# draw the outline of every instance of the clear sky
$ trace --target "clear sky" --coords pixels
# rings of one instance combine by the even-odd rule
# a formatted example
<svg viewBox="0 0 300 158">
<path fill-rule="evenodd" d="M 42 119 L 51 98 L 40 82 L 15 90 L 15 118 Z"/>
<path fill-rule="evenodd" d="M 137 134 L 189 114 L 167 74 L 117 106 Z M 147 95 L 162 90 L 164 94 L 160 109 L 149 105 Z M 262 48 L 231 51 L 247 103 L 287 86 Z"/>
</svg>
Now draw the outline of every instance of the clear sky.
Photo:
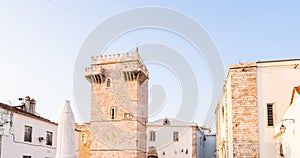
<svg viewBox="0 0 300 158">
<path fill-rule="evenodd" d="M 79 51 L 88 34 L 103 22 L 112 16 L 126 10 L 149 6 L 167 8 L 177 11 L 191 18 L 201 25 L 210 35 L 219 51 L 220 56 L 223 62 L 225 73 L 231 63 L 247 62 L 265 60 L 299 58 L 300 52 L 300 19 L 300 2 L 294 1 L 203 1 L 161 0 L 122 0 L 106 1 L 102 0 L 81 1 L 35 0 L 21 1 L 15 1 L 1 0 L 0 5 L 0 101 L 6 103 L 10 100 L 15 105 L 20 103 L 16 99 L 28 95 L 37 99 L 37 111 L 44 117 L 57 122 L 60 110 L 65 100 L 71 100 L 72 107 L 76 112 L 89 107 L 89 102 L 85 105 L 77 105 L 73 95 L 73 72 Z M 193 49 L 189 44 L 185 44 L 180 37 L 161 30 L 145 29 L 128 33 L 114 42 L 106 50 L 113 53 L 127 51 L 132 48 L 138 43 L 157 43 L 167 45 L 181 53 L 191 65 L 200 85 L 199 94 L 203 99 L 197 110 L 195 121 L 201 124 L 205 118 L 211 98 L 211 81 L 203 59 L 193 55 Z M 164 89 L 167 97 L 164 108 L 156 115 L 150 119 L 155 119 L 166 116 L 173 117 L 178 111 L 178 106 L 174 105 L 180 101 L 180 84 L 172 72 L 158 64 L 148 63 L 152 79 L 149 90 L 155 84 L 165 84 Z M 133 19 L 125 19 L 119 23 L 131 23 Z M 99 48 L 99 52 L 93 52 L 98 56 L 103 48 Z M 170 78 L 169 82 L 162 82 Z"/>
</svg>

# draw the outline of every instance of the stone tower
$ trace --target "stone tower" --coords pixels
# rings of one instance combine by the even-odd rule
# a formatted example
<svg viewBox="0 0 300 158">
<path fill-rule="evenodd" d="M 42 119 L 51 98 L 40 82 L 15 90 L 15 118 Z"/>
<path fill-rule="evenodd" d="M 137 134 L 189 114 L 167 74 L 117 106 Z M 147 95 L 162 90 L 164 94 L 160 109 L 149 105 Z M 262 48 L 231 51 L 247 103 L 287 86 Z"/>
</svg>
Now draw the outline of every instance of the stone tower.
<svg viewBox="0 0 300 158">
<path fill-rule="evenodd" d="M 137 50 L 133 53 L 129 53 L 105 55 L 91 58 L 91 67 L 86 68 L 85 76 L 91 85 L 91 116 L 90 127 L 91 137 L 90 152 L 91 158 L 101 157 L 128 158 L 146 158 L 146 124 L 148 117 L 148 72 Z"/>
</svg>

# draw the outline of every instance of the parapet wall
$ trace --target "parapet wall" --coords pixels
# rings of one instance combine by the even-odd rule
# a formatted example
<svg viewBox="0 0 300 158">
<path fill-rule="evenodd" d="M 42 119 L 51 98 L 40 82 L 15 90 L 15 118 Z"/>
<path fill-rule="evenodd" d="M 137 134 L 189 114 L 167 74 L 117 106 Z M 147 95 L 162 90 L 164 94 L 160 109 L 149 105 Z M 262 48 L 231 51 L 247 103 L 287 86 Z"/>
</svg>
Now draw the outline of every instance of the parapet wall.
<svg viewBox="0 0 300 158">
<path fill-rule="evenodd" d="M 91 65 L 106 64 L 119 62 L 123 62 L 136 60 L 142 62 L 142 61 L 138 52 L 126 52 L 128 53 L 108 54 L 97 56 L 92 56 L 91 59 Z"/>
</svg>

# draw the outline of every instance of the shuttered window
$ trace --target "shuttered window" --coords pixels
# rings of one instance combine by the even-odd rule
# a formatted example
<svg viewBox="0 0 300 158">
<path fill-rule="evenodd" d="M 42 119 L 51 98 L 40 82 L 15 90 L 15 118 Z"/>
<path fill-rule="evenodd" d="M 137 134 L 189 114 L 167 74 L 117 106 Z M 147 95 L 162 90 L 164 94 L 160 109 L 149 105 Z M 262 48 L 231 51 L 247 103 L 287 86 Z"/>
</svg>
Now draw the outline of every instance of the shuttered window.
<svg viewBox="0 0 300 158">
<path fill-rule="evenodd" d="M 274 122 L 273 109 L 273 103 L 268 103 L 267 106 L 267 120 L 268 126 L 274 126 Z"/>
</svg>

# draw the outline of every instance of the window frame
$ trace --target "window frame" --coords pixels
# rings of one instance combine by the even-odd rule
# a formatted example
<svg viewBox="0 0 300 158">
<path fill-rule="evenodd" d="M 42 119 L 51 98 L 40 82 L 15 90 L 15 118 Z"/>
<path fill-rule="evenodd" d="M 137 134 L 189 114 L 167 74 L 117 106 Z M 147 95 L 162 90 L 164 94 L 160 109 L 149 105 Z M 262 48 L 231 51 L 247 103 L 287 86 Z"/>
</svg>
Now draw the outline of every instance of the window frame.
<svg viewBox="0 0 300 158">
<path fill-rule="evenodd" d="M 52 146 L 53 144 L 53 132 L 49 131 L 46 131 L 46 145 Z M 50 138 L 48 137 L 51 136 Z"/>
<path fill-rule="evenodd" d="M 106 88 L 110 88 L 111 87 L 111 83 L 112 83 L 110 78 L 107 78 L 106 81 Z"/>
<path fill-rule="evenodd" d="M 179 142 L 179 132 L 177 131 L 173 131 L 173 142 Z"/>
<path fill-rule="evenodd" d="M 87 134 L 86 133 L 82 133 L 81 136 L 81 143 L 86 144 L 87 142 Z"/>
<path fill-rule="evenodd" d="M 154 142 L 156 141 L 156 132 L 154 131 L 149 131 L 149 141 Z"/>
<path fill-rule="evenodd" d="M 267 103 L 266 106 L 266 121 L 267 121 L 266 123 L 267 127 L 274 127 L 275 123 L 275 104 L 273 103 Z M 269 108 L 270 106 L 272 111 L 270 112 L 269 113 Z M 270 121 L 272 118 L 272 122 Z M 271 115 L 269 114 L 272 113 Z"/>
<path fill-rule="evenodd" d="M 24 128 L 24 142 L 32 142 L 32 139 L 33 127 L 28 125 L 25 125 Z M 30 134 L 27 134 L 27 132 L 29 132 L 30 130 Z"/>
</svg>

